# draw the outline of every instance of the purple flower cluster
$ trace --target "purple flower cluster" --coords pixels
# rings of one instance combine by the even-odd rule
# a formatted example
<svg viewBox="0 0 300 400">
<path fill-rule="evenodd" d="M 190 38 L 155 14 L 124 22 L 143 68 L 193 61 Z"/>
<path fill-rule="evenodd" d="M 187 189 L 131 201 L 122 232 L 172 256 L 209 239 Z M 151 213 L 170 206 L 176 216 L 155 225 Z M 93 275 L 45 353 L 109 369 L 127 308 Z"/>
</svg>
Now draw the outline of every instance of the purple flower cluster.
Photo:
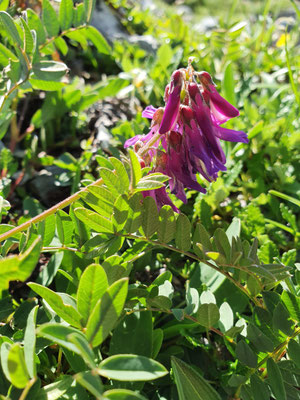
<svg viewBox="0 0 300 400">
<path fill-rule="evenodd" d="M 187 69 L 180 69 L 173 72 L 170 83 L 166 87 L 164 99 L 166 107 L 156 109 L 150 106 L 145 109 L 142 115 L 147 118 L 152 119 L 151 130 L 147 135 L 138 135 L 125 142 L 125 147 L 133 146 L 138 155 L 142 165 L 153 165 L 153 172 L 160 172 L 170 177 L 169 184 L 170 191 L 186 204 L 185 188 L 205 193 L 205 189 L 197 182 L 196 174 L 200 173 L 206 180 L 210 182 L 216 179 L 219 171 L 225 171 L 226 158 L 220 143 L 220 139 L 227 141 L 248 143 L 247 135 L 242 131 L 237 131 L 224 128 L 219 125 L 239 115 L 239 111 L 223 98 L 217 91 L 211 77 L 208 72 L 195 72 L 190 64 Z M 159 208 L 166 203 L 178 212 L 164 188 L 143 192 L 144 196 L 153 196 Z"/>
</svg>

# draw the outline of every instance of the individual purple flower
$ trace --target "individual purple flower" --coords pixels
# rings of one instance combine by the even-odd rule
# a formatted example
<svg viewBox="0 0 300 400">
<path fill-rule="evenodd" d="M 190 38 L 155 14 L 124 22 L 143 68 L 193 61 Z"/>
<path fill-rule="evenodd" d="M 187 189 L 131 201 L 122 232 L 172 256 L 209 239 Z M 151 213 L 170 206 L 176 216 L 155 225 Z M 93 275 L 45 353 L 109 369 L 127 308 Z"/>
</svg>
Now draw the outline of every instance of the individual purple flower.
<svg viewBox="0 0 300 400">
<path fill-rule="evenodd" d="M 209 73 L 205 71 L 200 72 L 196 75 L 199 79 L 203 88 L 203 94 L 204 98 L 209 104 L 210 110 L 212 114 L 214 121 L 218 124 L 222 124 L 226 122 L 230 119 L 239 116 L 239 111 L 218 93 L 213 82 L 211 77 Z"/>
<path fill-rule="evenodd" d="M 172 75 L 171 81 L 168 93 L 166 97 L 168 97 L 167 102 L 164 113 L 159 130 L 160 134 L 164 134 L 173 129 L 177 121 L 179 113 L 180 103 L 180 97 L 183 84 L 184 80 L 183 76 L 183 72 L 180 70 L 176 70 Z"/>
</svg>

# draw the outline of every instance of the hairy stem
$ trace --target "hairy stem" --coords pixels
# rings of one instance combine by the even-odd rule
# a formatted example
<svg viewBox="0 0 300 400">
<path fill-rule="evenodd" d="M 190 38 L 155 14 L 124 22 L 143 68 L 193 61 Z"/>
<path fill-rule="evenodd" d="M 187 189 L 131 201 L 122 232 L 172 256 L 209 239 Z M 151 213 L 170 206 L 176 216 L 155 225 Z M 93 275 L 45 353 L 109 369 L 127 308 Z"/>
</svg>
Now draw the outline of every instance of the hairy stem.
<svg viewBox="0 0 300 400">
<path fill-rule="evenodd" d="M 1 235 L 0 236 L 0 243 L 10 237 L 29 228 L 31 224 L 39 222 L 45 219 L 49 216 L 55 213 L 60 209 L 62 209 L 73 203 L 79 199 L 84 192 L 88 191 L 88 188 L 92 186 L 97 186 L 103 183 L 102 177 L 94 182 L 62 201 L 33 218 L 20 225 Z"/>
<path fill-rule="evenodd" d="M 149 239 L 145 237 L 139 236 L 132 234 L 125 234 L 120 236 L 122 236 L 133 239 L 138 239 L 146 242 L 150 244 L 166 248 L 168 249 L 182 254 L 199 262 L 202 262 L 222 274 L 227 278 L 239 289 L 249 298 L 250 298 L 256 306 L 261 307 L 263 306 L 256 297 L 252 296 L 244 286 L 233 278 L 230 273 L 226 271 L 219 268 L 210 261 L 198 258 L 194 253 L 186 252 L 170 245 L 154 240 Z"/>
</svg>

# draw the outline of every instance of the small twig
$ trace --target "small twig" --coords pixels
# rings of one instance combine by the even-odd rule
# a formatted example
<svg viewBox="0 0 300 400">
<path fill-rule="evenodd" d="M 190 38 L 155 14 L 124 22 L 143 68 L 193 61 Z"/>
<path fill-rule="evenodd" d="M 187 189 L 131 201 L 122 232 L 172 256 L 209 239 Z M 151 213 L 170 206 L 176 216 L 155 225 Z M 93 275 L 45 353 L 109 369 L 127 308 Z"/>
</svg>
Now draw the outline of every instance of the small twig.
<svg viewBox="0 0 300 400">
<path fill-rule="evenodd" d="M 19 400 L 25 400 L 25 398 L 26 398 L 29 391 L 36 381 L 38 379 L 35 377 L 33 378 L 27 382 L 27 383 L 20 397 L 19 396 Z"/>
</svg>

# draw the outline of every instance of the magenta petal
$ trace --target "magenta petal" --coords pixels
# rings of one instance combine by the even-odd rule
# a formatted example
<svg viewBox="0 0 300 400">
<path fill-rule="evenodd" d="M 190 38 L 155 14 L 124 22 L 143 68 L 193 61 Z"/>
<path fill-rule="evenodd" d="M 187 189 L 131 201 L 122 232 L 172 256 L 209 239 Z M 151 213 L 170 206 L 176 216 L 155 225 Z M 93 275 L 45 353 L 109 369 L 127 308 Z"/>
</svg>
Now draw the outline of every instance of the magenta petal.
<svg viewBox="0 0 300 400">
<path fill-rule="evenodd" d="M 175 125 L 176 124 L 179 113 L 180 103 L 180 97 L 181 87 L 176 87 L 170 95 L 168 101 L 167 105 L 166 105 L 162 120 L 159 130 L 160 133 L 163 134 L 171 130 Z"/>
<path fill-rule="evenodd" d="M 235 142 L 249 143 L 249 141 L 246 133 L 242 131 L 237 131 L 220 127 L 217 127 L 215 128 L 216 136 L 219 138 L 226 141 Z"/>
<path fill-rule="evenodd" d="M 145 118 L 152 119 L 154 114 L 157 110 L 157 108 L 156 108 L 151 105 L 149 106 L 148 106 L 144 109 L 142 113 L 142 117 Z"/>
<path fill-rule="evenodd" d="M 224 123 L 230 119 L 235 117 L 239 115 L 239 111 L 219 94 L 213 85 L 209 85 L 210 91 L 205 91 L 205 92 L 208 96 L 210 99 L 210 105 L 211 111 L 213 115 L 219 124 L 223 124 Z"/>
<path fill-rule="evenodd" d="M 137 135 L 125 141 L 124 146 L 124 148 L 127 148 L 134 145 L 136 142 L 142 138 L 143 138 L 143 135 Z"/>
</svg>

